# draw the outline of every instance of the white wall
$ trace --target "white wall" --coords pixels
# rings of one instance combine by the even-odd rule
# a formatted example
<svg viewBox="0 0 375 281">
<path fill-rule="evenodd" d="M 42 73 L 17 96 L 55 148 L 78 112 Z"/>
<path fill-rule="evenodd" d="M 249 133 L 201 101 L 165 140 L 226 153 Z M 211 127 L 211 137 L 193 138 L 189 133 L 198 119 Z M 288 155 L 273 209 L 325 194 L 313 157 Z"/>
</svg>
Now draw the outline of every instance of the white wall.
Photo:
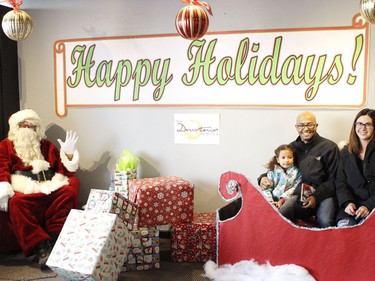
<svg viewBox="0 0 375 281">
<path fill-rule="evenodd" d="M 66 130 L 76 130 L 79 135 L 79 150 L 81 154 L 81 167 L 78 173 L 82 186 L 80 202 L 85 204 L 90 188 L 107 188 L 118 157 L 124 149 L 128 149 L 141 158 L 140 177 L 147 177 L 173 175 L 181 176 L 195 184 L 195 211 L 213 211 L 226 203 L 218 195 L 217 188 L 220 175 L 229 170 L 240 172 L 254 182 L 257 176 L 264 171 L 264 165 L 272 155 L 274 148 L 282 143 L 288 143 L 297 136 L 294 127 L 295 117 L 301 111 L 310 109 L 263 109 L 245 108 L 241 109 L 199 108 L 165 108 L 161 107 L 147 108 L 70 108 L 67 118 L 60 119 L 55 115 L 53 86 L 53 45 L 56 40 L 65 39 L 107 36 L 123 36 L 145 34 L 175 33 L 174 20 L 177 13 L 183 5 L 180 1 L 122 0 L 99 1 L 95 0 L 25 0 L 21 7 L 33 17 L 34 30 L 28 39 L 19 43 L 19 59 L 21 102 L 21 108 L 33 108 L 38 112 L 48 129 L 47 135 L 53 142 L 58 137 L 63 137 Z M 352 17 L 359 12 L 359 1 L 347 0 L 318 0 L 312 1 L 290 0 L 277 1 L 273 0 L 246 0 L 230 1 L 206 0 L 211 4 L 214 16 L 210 18 L 210 31 L 250 30 L 257 29 L 304 27 L 326 27 L 351 25 Z M 220 113 L 220 145 L 187 145 L 175 144 L 173 140 L 174 113 Z M 335 141 L 346 139 L 353 119 L 358 110 L 346 110 L 314 109 L 319 123 L 319 133 Z M 367 107 L 375 107 L 373 95 L 374 86 L 374 59 L 370 55 L 369 95 Z"/>
</svg>

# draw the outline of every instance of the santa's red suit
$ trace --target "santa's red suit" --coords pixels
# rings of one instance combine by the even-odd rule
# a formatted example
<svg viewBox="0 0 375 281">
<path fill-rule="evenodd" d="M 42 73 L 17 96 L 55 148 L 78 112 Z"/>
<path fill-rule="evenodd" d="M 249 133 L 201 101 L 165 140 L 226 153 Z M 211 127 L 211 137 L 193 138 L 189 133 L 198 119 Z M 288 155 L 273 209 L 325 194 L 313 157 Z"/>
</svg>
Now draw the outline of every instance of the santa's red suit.
<svg viewBox="0 0 375 281">
<path fill-rule="evenodd" d="M 0 252 L 8 252 L 20 248 L 26 256 L 31 255 L 38 245 L 45 241 L 52 241 L 57 238 L 71 209 L 78 207 L 79 181 L 74 177 L 74 173 L 78 168 L 79 155 L 77 151 L 74 152 L 72 159 L 68 159 L 64 151 L 60 150 L 48 140 L 44 139 L 40 140 L 40 152 L 44 159 L 33 160 L 27 166 L 16 153 L 13 142 L 5 138 L 0 144 L 0 196 L 9 195 L 8 211 L 0 211 Z M 34 116 L 34 112 L 21 113 L 16 120 L 20 122 Z"/>
</svg>

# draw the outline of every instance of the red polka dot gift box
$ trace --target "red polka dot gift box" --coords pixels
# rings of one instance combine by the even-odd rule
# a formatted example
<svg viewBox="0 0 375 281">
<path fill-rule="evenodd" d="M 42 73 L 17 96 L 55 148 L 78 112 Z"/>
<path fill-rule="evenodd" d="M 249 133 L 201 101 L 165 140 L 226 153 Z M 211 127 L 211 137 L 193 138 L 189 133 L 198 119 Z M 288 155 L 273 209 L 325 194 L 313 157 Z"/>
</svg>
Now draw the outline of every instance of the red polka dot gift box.
<svg viewBox="0 0 375 281">
<path fill-rule="evenodd" d="M 189 223 L 193 220 L 194 198 L 194 184 L 179 177 L 175 176 L 168 176 L 166 177 L 142 178 L 131 180 L 129 182 L 129 200 L 138 205 L 138 213 L 135 224 L 139 227 L 149 227 L 177 223 Z"/>
<path fill-rule="evenodd" d="M 171 230 L 171 249 L 172 251 L 171 256 L 173 261 L 178 262 L 204 262 L 208 260 L 216 261 L 216 212 L 210 212 L 208 213 L 194 213 L 194 218 L 192 223 L 182 224 L 173 224 Z"/>
</svg>

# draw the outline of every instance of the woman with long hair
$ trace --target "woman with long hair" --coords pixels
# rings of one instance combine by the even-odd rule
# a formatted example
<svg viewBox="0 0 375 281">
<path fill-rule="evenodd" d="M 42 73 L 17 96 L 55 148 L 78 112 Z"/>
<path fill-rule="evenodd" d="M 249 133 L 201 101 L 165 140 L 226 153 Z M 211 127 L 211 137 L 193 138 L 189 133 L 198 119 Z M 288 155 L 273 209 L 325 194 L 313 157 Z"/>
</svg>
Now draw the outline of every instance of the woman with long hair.
<svg viewBox="0 0 375 281">
<path fill-rule="evenodd" d="M 349 138 L 349 143 L 341 151 L 340 163 L 335 183 L 336 187 L 336 192 L 339 205 L 339 210 L 337 218 L 337 226 L 349 226 L 356 225 L 368 216 L 375 207 L 375 136 L 374 132 L 375 116 L 375 110 L 367 108 L 358 112 L 353 122 Z"/>
</svg>

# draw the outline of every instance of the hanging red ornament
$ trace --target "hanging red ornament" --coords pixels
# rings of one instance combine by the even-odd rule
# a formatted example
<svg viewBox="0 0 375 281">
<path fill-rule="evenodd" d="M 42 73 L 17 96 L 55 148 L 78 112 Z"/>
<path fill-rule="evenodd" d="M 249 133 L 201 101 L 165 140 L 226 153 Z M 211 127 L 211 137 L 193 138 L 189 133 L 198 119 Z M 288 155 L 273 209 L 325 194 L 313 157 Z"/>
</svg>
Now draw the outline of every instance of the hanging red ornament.
<svg viewBox="0 0 375 281">
<path fill-rule="evenodd" d="M 209 25 L 209 19 L 207 14 L 201 6 L 205 7 L 210 15 L 213 15 L 209 4 L 205 2 L 202 2 L 194 0 L 181 0 L 181 2 L 189 4 L 189 5 L 181 9 L 176 16 L 175 25 L 178 32 L 183 38 L 193 40 L 201 38 L 205 34 L 208 29 Z"/>
<path fill-rule="evenodd" d="M 32 20 L 30 16 L 26 12 L 22 11 L 19 7 L 22 3 L 22 1 L 10 0 L 6 1 L 13 6 L 13 10 L 12 10 L 5 14 L 2 20 L 2 28 L 7 37 L 15 41 L 22 40 L 27 38 L 31 32 L 32 28 Z"/>
</svg>

